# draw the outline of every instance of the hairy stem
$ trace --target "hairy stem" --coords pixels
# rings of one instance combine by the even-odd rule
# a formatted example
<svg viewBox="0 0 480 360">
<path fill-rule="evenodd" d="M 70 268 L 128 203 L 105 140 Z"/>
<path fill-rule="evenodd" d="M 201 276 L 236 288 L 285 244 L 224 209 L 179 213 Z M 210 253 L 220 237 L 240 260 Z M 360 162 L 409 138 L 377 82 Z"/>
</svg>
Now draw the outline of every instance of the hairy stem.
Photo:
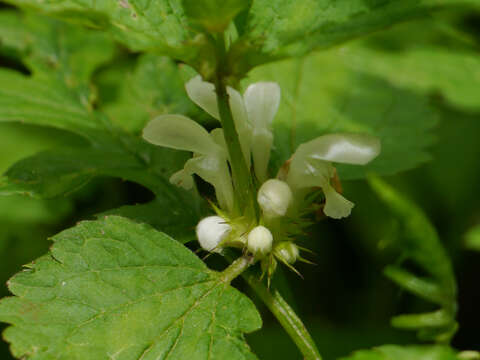
<svg viewBox="0 0 480 360">
<path fill-rule="evenodd" d="M 321 360 L 322 358 L 314 342 L 305 326 L 301 320 L 276 289 L 269 290 L 253 275 L 244 273 L 242 276 L 274 315 L 294 342 L 304 357 L 305 360 Z"/>
<path fill-rule="evenodd" d="M 233 177 L 237 202 L 239 206 L 239 210 L 243 213 L 246 208 L 253 197 L 253 192 L 249 169 L 247 167 L 240 143 L 238 133 L 236 130 L 229 102 L 229 97 L 227 91 L 225 82 L 226 66 L 225 62 L 226 52 L 223 34 L 217 38 L 218 59 L 219 63 L 217 69 L 215 83 L 219 113 L 229 154 Z"/>
<path fill-rule="evenodd" d="M 234 279 L 244 272 L 248 267 L 254 263 L 254 259 L 249 256 L 243 255 L 231 263 L 229 267 L 225 269 L 222 273 L 222 281 L 226 283 L 230 283 Z"/>
</svg>

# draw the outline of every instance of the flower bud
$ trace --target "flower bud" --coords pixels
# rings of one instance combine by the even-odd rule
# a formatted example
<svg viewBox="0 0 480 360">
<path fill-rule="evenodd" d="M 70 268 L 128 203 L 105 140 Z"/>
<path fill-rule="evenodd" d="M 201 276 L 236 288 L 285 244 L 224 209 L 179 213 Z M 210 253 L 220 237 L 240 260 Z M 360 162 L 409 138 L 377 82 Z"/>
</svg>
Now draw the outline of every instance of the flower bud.
<svg viewBox="0 0 480 360">
<path fill-rule="evenodd" d="M 292 193 L 290 188 L 286 182 L 276 179 L 269 179 L 260 188 L 257 195 L 257 200 L 264 213 L 265 216 L 271 218 L 284 216 L 292 200 Z"/>
<path fill-rule="evenodd" d="M 248 249 L 251 253 L 256 254 L 264 255 L 270 252 L 272 248 L 273 238 L 272 234 L 269 229 L 263 226 L 258 226 L 253 228 L 248 235 L 247 241 Z"/>
<path fill-rule="evenodd" d="M 211 216 L 203 219 L 199 222 L 196 228 L 196 235 L 201 247 L 205 250 L 211 252 L 215 252 L 220 253 L 222 249 L 218 246 L 224 238 L 229 234 L 231 230 L 231 226 L 227 224 L 226 220 L 221 217 L 217 216 Z"/>
<path fill-rule="evenodd" d="M 275 256 L 281 260 L 289 264 L 291 264 L 295 263 L 299 256 L 299 249 L 293 242 L 287 241 L 279 243 L 275 248 L 274 251 Z"/>
</svg>

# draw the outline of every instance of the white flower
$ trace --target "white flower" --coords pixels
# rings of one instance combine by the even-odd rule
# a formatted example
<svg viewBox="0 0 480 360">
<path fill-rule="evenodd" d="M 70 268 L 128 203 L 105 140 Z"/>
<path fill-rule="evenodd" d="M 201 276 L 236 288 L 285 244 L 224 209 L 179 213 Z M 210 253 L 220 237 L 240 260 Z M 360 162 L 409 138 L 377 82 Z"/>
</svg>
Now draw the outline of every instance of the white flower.
<svg viewBox="0 0 480 360">
<path fill-rule="evenodd" d="M 193 158 L 187 161 L 183 169 L 172 175 L 170 182 L 188 189 L 192 188 L 194 183 L 191 175 L 196 174 L 214 186 L 220 207 L 229 211 L 233 209 L 234 197 L 232 180 L 227 162 L 229 158 L 222 128 L 214 129 L 210 134 L 200 125 L 194 121 L 182 115 L 162 115 L 151 121 L 145 128 L 143 132 L 144 139 L 156 145 L 193 152 Z M 278 108 L 280 97 L 280 89 L 276 83 L 257 83 L 249 86 L 243 98 L 238 91 L 230 87 L 227 88 L 230 106 L 244 157 L 248 168 L 250 168 L 252 154 L 254 159 L 254 168 L 258 178 L 263 182 L 266 178 L 268 164 L 273 136 L 270 129 L 270 124 Z M 186 84 L 186 89 L 189 96 L 194 102 L 215 118 L 219 120 L 218 106 L 214 85 L 202 80 L 200 76 L 196 76 Z"/>
<path fill-rule="evenodd" d="M 276 179 L 270 179 L 263 183 L 258 192 L 257 196 L 257 200 L 265 216 L 268 218 L 280 217 L 285 215 L 289 206 L 292 201 L 292 192 L 288 184 L 283 181 Z"/>
<path fill-rule="evenodd" d="M 280 102 L 280 96 L 281 92 L 278 84 L 271 82 L 259 82 L 250 85 L 245 92 L 244 97 L 245 104 L 248 116 L 253 126 L 252 143 L 252 153 L 255 173 L 260 183 L 264 182 L 267 178 L 268 163 L 270 158 L 270 154 L 273 142 L 273 134 L 271 128 L 271 124 L 278 110 Z"/>
<path fill-rule="evenodd" d="M 210 216 L 203 219 L 197 224 L 196 230 L 197 238 L 202 248 L 207 251 L 220 253 L 222 249 L 219 245 L 231 231 L 231 226 L 227 224 L 226 220 L 221 217 L 217 216 Z"/>
<path fill-rule="evenodd" d="M 335 170 L 331 162 L 360 165 L 365 165 L 376 157 L 380 153 L 381 145 L 379 139 L 373 136 L 362 134 L 331 134 L 319 137 L 315 139 L 300 145 L 293 156 L 290 165 L 287 177 L 287 182 L 294 191 L 302 188 L 321 187 L 325 195 L 326 203 L 324 209 L 324 213 L 328 216 L 337 219 L 349 216 L 354 204 L 346 199 L 335 191 L 330 182 Z"/>
<path fill-rule="evenodd" d="M 262 184 L 267 178 L 267 171 L 273 139 L 273 135 L 271 129 L 271 123 L 278 110 L 280 99 L 280 88 L 277 83 L 269 82 L 259 82 L 249 86 L 242 97 L 240 93 L 231 87 L 227 88 L 232 113 L 239 139 L 248 169 L 251 164 L 250 156 L 253 157 L 254 170 L 257 177 Z M 199 75 L 190 80 L 186 85 L 186 89 L 189 96 L 195 103 L 215 118 L 219 119 L 218 108 L 214 85 L 203 81 Z"/>
<path fill-rule="evenodd" d="M 212 184 L 215 188 L 217 199 L 221 207 L 230 210 L 233 208 L 234 197 L 232 184 L 227 161 L 227 155 L 226 151 L 222 146 L 218 144 L 218 132 L 214 131 L 210 134 L 200 125 L 194 121 L 182 115 L 162 115 L 149 122 L 143 132 L 143 138 L 153 144 L 170 148 L 181 150 L 190 151 L 194 153 L 194 157 L 189 160 L 185 163 L 184 169 L 172 175 L 170 179 L 171 182 L 188 189 L 193 186 L 192 174 L 196 174 L 206 181 Z"/>
<path fill-rule="evenodd" d="M 252 229 L 248 235 L 247 240 L 247 244 L 248 250 L 252 253 L 256 255 L 265 255 L 271 251 L 273 242 L 273 238 L 272 234 L 269 229 L 263 226 L 257 226 Z"/>
</svg>

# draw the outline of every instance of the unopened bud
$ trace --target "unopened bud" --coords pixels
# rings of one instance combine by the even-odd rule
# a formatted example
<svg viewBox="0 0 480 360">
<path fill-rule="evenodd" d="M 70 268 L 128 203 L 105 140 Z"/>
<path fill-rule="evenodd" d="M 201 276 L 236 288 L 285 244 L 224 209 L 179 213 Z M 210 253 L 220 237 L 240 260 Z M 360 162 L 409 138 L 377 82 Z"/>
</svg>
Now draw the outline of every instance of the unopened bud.
<svg viewBox="0 0 480 360">
<path fill-rule="evenodd" d="M 196 230 L 197 238 L 202 248 L 207 251 L 220 253 L 222 249 L 219 245 L 224 238 L 229 234 L 231 230 L 231 226 L 227 224 L 226 220 L 221 217 L 217 216 L 211 216 L 201 220 L 197 225 Z"/>
<path fill-rule="evenodd" d="M 253 228 L 248 235 L 247 243 L 248 245 L 248 249 L 251 253 L 256 254 L 264 255 L 270 252 L 272 248 L 273 238 L 272 234 L 269 229 L 263 226 L 258 226 Z"/>
<path fill-rule="evenodd" d="M 292 193 L 290 187 L 286 182 L 276 179 L 269 179 L 260 188 L 257 195 L 257 200 L 266 217 L 280 217 L 285 215 L 292 200 Z"/>
<path fill-rule="evenodd" d="M 287 241 L 279 243 L 275 248 L 274 251 L 275 256 L 280 259 L 289 264 L 291 264 L 295 263 L 299 256 L 299 249 L 293 242 Z"/>
</svg>

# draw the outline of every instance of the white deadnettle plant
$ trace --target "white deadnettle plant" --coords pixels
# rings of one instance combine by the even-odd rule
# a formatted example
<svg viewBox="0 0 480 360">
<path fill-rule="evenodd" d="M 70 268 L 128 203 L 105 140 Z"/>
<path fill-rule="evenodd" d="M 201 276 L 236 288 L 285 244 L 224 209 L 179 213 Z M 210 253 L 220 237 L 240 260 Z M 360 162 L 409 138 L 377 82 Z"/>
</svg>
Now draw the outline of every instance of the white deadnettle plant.
<svg viewBox="0 0 480 360">
<path fill-rule="evenodd" d="M 336 173 L 333 163 L 364 165 L 380 154 L 380 141 L 373 136 L 362 134 L 331 134 L 322 136 L 300 145 L 277 179 L 268 179 L 268 165 L 273 142 L 272 122 L 278 110 L 280 101 L 280 89 L 277 83 L 260 82 L 249 85 L 243 96 L 231 87 L 226 88 L 234 123 L 247 169 L 252 168 L 260 187 L 257 193 L 257 201 L 262 213 L 260 219 L 246 219 L 243 215 L 235 219 L 233 214 L 236 200 L 229 165 L 230 160 L 222 129 L 218 128 L 209 133 L 198 123 L 182 115 L 162 115 L 151 121 L 144 129 L 143 136 L 150 143 L 175 149 L 193 152 L 193 157 L 185 163 L 184 168 L 171 177 L 170 182 L 188 189 L 195 185 L 191 175 L 195 174 L 214 186 L 219 207 L 218 215 L 205 218 L 197 225 L 197 237 L 202 248 L 210 252 L 221 252 L 222 248 L 228 246 L 242 247 L 263 261 L 268 257 L 270 266 L 269 275 L 275 262 L 274 256 L 289 267 L 300 258 L 298 247 L 292 241 L 292 223 L 287 220 L 296 216 L 293 212 L 301 210 L 293 207 L 292 203 L 301 204 L 301 199 L 311 190 L 321 189 L 325 197 L 324 214 L 332 218 L 339 219 L 349 215 L 354 204 L 338 193 L 332 183 Z M 204 81 L 198 75 L 186 84 L 187 95 L 199 106 L 216 119 L 220 120 L 215 85 Z"/>
</svg>

